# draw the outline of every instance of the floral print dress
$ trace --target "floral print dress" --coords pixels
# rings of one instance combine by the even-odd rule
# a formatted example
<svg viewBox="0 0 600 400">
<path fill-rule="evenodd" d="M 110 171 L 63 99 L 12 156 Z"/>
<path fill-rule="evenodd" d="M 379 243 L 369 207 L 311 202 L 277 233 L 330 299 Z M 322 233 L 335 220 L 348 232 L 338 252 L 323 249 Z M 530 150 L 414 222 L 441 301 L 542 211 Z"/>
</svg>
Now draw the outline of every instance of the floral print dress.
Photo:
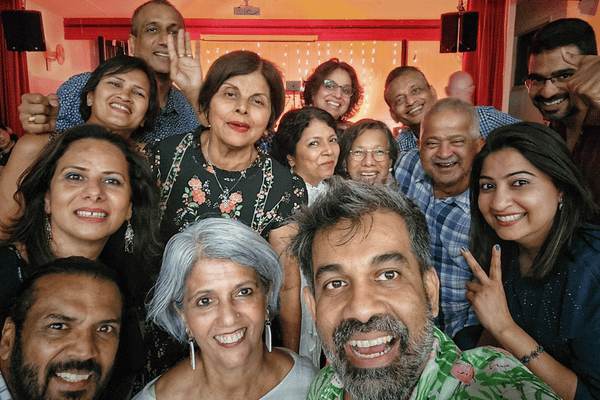
<svg viewBox="0 0 600 400">
<path fill-rule="evenodd" d="M 242 171 L 225 171 L 212 166 L 203 155 L 199 142 L 203 127 L 194 132 L 183 135 L 178 135 L 159 142 L 149 149 L 150 160 L 158 177 L 162 192 L 161 210 L 163 215 L 161 226 L 162 237 L 166 239 L 198 220 L 207 217 L 221 217 L 239 219 L 263 236 L 268 238 L 268 232 L 281 226 L 301 204 L 306 202 L 306 189 L 302 179 L 285 168 L 268 155 L 260 150 L 257 157 L 249 167 Z"/>
<path fill-rule="evenodd" d="M 154 144 L 146 149 L 151 164 L 158 177 L 161 190 L 161 236 L 165 243 L 173 235 L 198 220 L 208 217 L 221 217 L 238 219 L 266 238 L 271 230 L 283 226 L 294 210 L 307 201 L 306 189 L 303 180 L 278 163 L 272 158 L 261 150 L 251 166 L 243 171 L 227 171 L 214 168 L 206 159 L 202 152 L 200 144 L 200 135 L 205 128 L 201 127 L 194 132 L 170 137 Z M 147 383 L 178 363 L 188 355 L 188 347 L 179 343 L 167 333 L 154 324 L 150 323 L 145 326 L 145 343 L 147 354 L 147 366 L 136 382 L 135 392 L 141 390 Z"/>
</svg>

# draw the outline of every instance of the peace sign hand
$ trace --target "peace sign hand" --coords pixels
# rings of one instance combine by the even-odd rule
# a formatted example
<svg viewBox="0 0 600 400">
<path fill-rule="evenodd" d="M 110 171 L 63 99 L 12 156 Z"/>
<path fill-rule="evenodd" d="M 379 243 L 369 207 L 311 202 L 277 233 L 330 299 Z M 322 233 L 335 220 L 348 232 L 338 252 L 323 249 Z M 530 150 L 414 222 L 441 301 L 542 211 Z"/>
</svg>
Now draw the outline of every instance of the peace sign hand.
<svg viewBox="0 0 600 400">
<path fill-rule="evenodd" d="M 502 282 L 501 261 L 500 245 L 496 245 L 492 251 L 492 258 L 489 277 L 481 267 L 468 249 L 464 248 L 460 251 L 473 273 L 476 281 L 466 283 L 467 290 L 466 295 L 467 300 L 472 304 L 478 319 L 481 324 L 496 337 L 499 337 L 500 333 L 514 323 L 509 311 Z"/>
</svg>

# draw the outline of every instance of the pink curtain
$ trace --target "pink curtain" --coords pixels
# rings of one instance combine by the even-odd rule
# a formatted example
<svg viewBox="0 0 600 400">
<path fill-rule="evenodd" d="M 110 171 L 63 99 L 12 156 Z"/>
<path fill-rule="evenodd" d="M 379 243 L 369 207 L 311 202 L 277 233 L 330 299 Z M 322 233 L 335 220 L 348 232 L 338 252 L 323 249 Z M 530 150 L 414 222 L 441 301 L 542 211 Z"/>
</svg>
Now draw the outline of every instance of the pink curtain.
<svg viewBox="0 0 600 400">
<path fill-rule="evenodd" d="M 468 5 L 468 11 L 479 11 L 479 24 L 477 50 L 473 52 L 464 53 L 463 64 L 463 70 L 471 74 L 474 80 L 476 88 L 474 101 L 476 105 L 491 105 L 498 109 L 502 107 L 504 65 L 506 48 L 505 43 L 505 32 L 508 15 L 507 0 L 469 0 Z"/>
<path fill-rule="evenodd" d="M 26 52 L 21 52 L 7 51 L 3 30 L 0 46 L 0 89 L 3 93 L 0 97 L 0 113 L 4 123 L 12 128 L 15 133 L 20 137 L 23 133 L 17 109 L 20 104 L 21 95 L 29 92 L 29 82 Z M 20 0 L 0 0 L 0 10 L 24 10 Z"/>
</svg>

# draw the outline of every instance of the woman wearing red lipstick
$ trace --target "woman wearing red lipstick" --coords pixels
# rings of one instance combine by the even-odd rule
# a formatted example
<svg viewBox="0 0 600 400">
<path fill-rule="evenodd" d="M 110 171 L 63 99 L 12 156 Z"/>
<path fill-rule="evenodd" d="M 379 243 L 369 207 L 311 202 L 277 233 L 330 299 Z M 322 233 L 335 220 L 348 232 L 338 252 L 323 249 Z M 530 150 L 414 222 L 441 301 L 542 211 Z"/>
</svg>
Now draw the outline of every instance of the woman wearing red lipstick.
<svg viewBox="0 0 600 400">
<path fill-rule="evenodd" d="M 473 305 L 479 321 L 500 346 L 511 352 L 564 399 L 596 399 L 600 389 L 600 298 L 598 290 L 600 279 L 600 228 L 587 222 L 596 212 L 591 193 L 581 174 L 572 163 L 567 146 L 554 131 L 539 124 L 524 122 L 496 129 L 488 136 L 486 144 L 473 163 L 470 186 L 472 207 L 472 253 L 463 248 L 463 253 L 477 281 L 467 283 L 466 297 Z M 490 266 L 488 275 L 479 265 Z"/>
<path fill-rule="evenodd" d="M 146 132 L 152 129 L 158 111 L 157 90 L 154 74 L 144 61 L 138 58 L 123 55 L 109 59 L 98 66 L 82 90 L 81 95 L 80 112 L 84 121 L 89 124 L 94 124 L 102 126 L 114 133 L 135 140 L 141 137 Z M 19 217 L 17 204 L 13 198 L 20 176 L 38 156 L 51 137 L 55 137 L 55 134 L 28 134 L 23 136 L 13 150 L 13 154 L 0 179 L 0 222 L 6 224 Z M 0 227 L 0 238 L 6 238 L 5 228 Z"/>
<path fill-rule="evenodd" d="M 146 386 L 133 400 L 191 399 L 304 400 L 316 369 L 307 358 L 299 356 L 287 349 L 271 347 L 271 321 L 277 312 L 279 293 L 283 283 L 284 273 L 278 254 L 268 243 L 251 229 L 240 222 L 229 219 L 209 218 L 198 222 L 172 237 L 166 247 L 160 272 L 148 310 L 148 319 L 157 324 L 189 349 L 189 356 Z"/>
<path fill-rule="evenodd" d="M 330 113 L 337 122 L 339 130 L 345 130 L 351 123 L 346 121 L 357 113 L 361 105 L 364 91 L 358 80 L 356 72 L 352 66 L 336 58 L 333 58 L 319 65 L 309 77 L 304 82 L 304 91 L 301 92 L 302 99 L 305 106 L 314 106 L 322 109 Z"/>
<path fill-rule="evenodd" d="M 285 256 L 284 250 L 295 228 L 286 223 L 293 210 L 306 201 L 305 185 L 302 180 L 259 149 L 257 144 L 263 136 L 267 135 L 284 109 L 285 97 L 282 75 L 272 63 L 249 51 L 235 51 L 220 57 L 210 67 L 199 95 L 199 105 L 209 124 L 191 133 L 169 137 L 148 148 L 161 188 L 161 207 L 162 213 L 161 236 L 165 242 L 172 236 L 196 221 L 208 217 L 220 217 L 238 219 L 266 238 L 272 246 Z M 300 273 L 296 263 L 286 261 L 286 280 L 282 295 L 282 308 L 286 311 L 281 314 L 284 344 L 290 349 L 297 350 L 300 327 Z M 150 344 L 150 365 L 148 378 L 153 378 L 180 360 L 181 351 L 175 344 L 168 350 L 168 337 L 161 344 L 157 339 Z M 159 330 L 149 335 L 161 335 Z"/>
<path fill-rule="evenodd" d="M 390 171 L 399 156 L 398 146 L 387 125 L 381 121 L 369 119 L 364 119 L 359 121 L 346 130 L 340 140 L 340 155 L 336 170 L 336 174 L 348 179 L 379 184 L 384 184 L 395 181 Z"/>
</svg>

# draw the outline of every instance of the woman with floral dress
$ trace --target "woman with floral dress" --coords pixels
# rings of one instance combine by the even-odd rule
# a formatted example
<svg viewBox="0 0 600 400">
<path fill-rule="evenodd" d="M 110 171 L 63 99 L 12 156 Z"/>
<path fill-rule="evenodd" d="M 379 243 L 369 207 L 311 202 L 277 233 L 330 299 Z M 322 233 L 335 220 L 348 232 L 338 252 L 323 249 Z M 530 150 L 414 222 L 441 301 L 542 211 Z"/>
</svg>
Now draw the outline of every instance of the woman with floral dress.
<svg viewBox="0 0 600 400">
<path fill-rule="evenodd" d="M 209 217 L 237 218 L 263 236 L 279 253 L 283 252 L 295 228 L 285 223 L 294 209 L 306 201 L 304 181 L 257 148 L 256 143 L 271 130 L 284 108 L 285 93 L 281 74 L 272 63 L 249 51 L 237 51 L 225 55 L 216 60 L 209 70 L 199 95 L 199 106 L 210 125 L 190 133 L 174 136 L 161 141 L 148 149 L 162 189 L 162 211 L 161 234 L 165 241 L 197 220 Z M 280 319 L 285 347 L 297 351 L 300 320 L 300 274 L 296 263 L 284 257 L 285 273 L 285 284 L 282 291 L 282 314 Z M 155 376 L 179 360 L 173 360 L 150 374 Z M 160 354 L 168 357 L 168 352 L 160 350 Z"/>
</svg>

